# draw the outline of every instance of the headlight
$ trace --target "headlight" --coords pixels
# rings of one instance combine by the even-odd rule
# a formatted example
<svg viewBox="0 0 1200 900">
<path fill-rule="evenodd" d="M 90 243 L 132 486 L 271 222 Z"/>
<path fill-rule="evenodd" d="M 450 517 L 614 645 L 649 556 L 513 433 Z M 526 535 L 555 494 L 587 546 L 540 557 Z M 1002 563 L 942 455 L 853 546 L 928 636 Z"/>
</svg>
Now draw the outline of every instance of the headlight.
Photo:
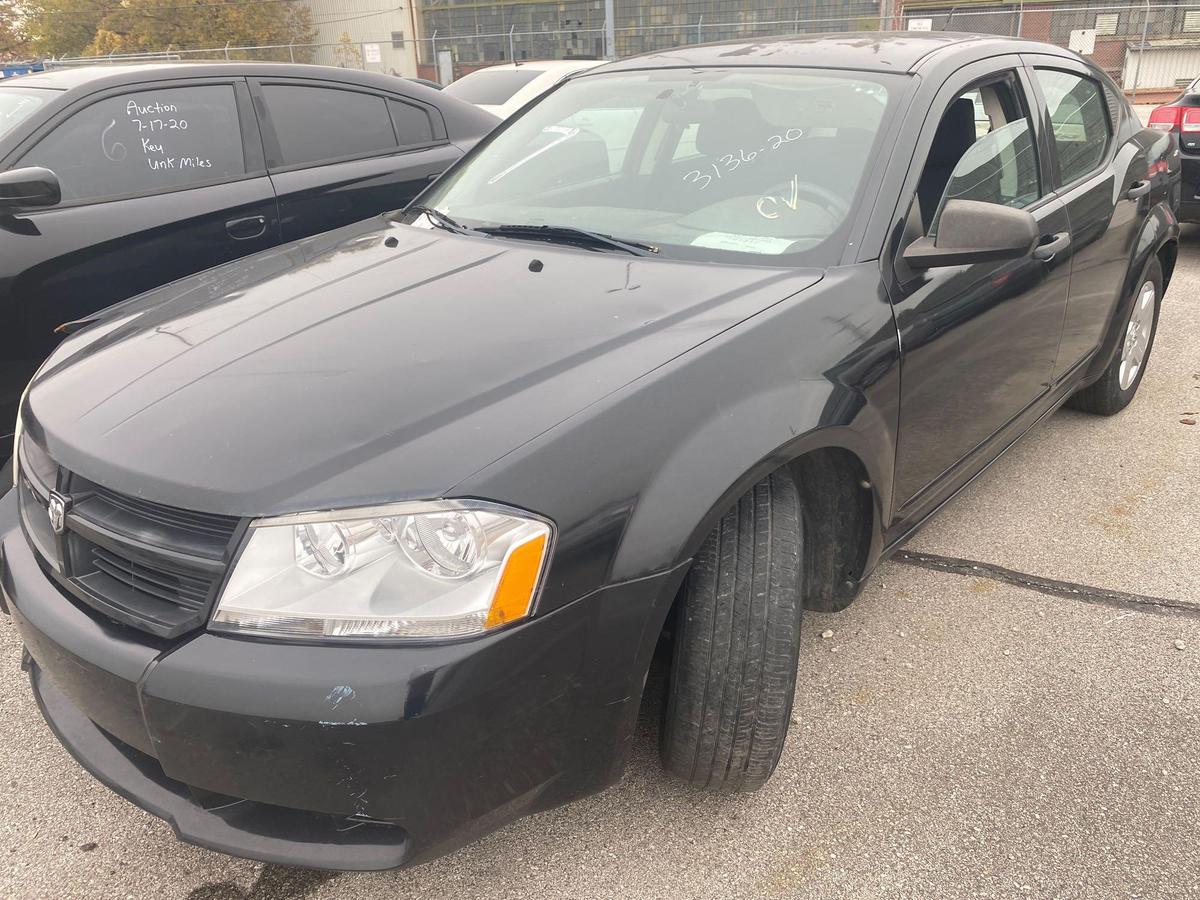
<svg viewBox="0 0 1200 900">
<path fill-rule="evenodd" d="M 279 517 L 252 522 L 247 540 L 219 600 L 209 626 L 215 630 L 299 638 L 438 638 L 479 634 L 529 616 L 536 598 L 554 534 L 550 523 L 520 511 L 476 501 L 438 501 Z"/>
<path fill-rule="evenodd" d="M 18 407 L 15 429 L 13 437 L 12 458 L 12 465 L 13 487 L 17 487 L 19 483 L 19 450 L 22 431 L 22 427 L 20 407 Z"/>
<path fill-rule="evenodd" d="M 13 487 L 17 487 L 19 483 L 19 457 L 20 443 L 23 431 L 22 409 L 29 391 L 29 387 L 33 379 L 26 386 L 18 402 L 13 438 L 12 465 Z"/>
</svg>

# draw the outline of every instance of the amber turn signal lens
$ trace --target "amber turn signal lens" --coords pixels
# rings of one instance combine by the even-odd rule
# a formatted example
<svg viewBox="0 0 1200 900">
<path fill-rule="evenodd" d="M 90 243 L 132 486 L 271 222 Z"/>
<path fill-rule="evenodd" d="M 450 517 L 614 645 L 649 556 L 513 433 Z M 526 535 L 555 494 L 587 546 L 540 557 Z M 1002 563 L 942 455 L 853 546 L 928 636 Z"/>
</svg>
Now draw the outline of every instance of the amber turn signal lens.
<svg viewBox="0 0 1200 900">
<path fill-rule="evenodd" d="M 489 629 L 515 621 L 528 615 L 534 598 L 545 555 L 548 536 L 541 534 L 518 546 L 510 552 L 494 595 L 485 626 Z"/>
</svg>

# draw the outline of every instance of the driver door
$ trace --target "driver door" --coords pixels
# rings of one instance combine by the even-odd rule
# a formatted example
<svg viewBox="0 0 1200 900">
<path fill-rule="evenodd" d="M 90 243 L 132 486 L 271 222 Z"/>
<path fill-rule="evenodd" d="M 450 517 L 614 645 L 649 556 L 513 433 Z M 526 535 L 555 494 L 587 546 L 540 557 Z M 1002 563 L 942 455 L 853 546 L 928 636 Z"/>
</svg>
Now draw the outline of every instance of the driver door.
<svg viewBox="0 0 1200 900">
<path fill-rule="evenodd" d="M 1063 205 L 1050 190 L 1033 97 L 1016 57 L 1005 67 L 995 59 L 964 68 L 944 86 L 932 105 L 916 158 L 925 161 L 912 194 L 907 226 L 895 253 L 894 305 L 902 350 L 902 384 L 894 494 L 900 530 L 942 501 L 1008 443 L 1005 429 L 1048 392 L 1062 330 L 1069 279 L 1069 226 Z M 951 197 L 989 202 L 1027 210 L 1037 221 L 1040 246 L 1020 259 L 910 271 L 899 254 L 917 237 L 936 234 L 941 207 Z"/>
</svg>

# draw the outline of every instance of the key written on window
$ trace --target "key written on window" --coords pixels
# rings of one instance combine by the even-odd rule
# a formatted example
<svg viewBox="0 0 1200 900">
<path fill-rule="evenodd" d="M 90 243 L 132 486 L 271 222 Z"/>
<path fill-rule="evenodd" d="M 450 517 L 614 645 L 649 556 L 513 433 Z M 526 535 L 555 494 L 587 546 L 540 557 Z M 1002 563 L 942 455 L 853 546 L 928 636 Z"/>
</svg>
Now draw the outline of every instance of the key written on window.
<svg viewBox="0 0 1200 900">
<path fill-rule="evenodd" d="M 125 116 L 138 137 L 138 148 L 151 171 L 181 169 L 210 169 L 214 166 L 211 156 L 186 152 L 186 133 L 189 128 L 189 121 L 177 104 L 154 99 L 143 101 L 129 99 L 125 105 Z M 112 119 L 101 134 L 102 149 L 107 159 L 121 161 L 128 151 L 124 143 L 111 137 L 114 132 L 119 133 L 117 119 Z"/>
</svg>

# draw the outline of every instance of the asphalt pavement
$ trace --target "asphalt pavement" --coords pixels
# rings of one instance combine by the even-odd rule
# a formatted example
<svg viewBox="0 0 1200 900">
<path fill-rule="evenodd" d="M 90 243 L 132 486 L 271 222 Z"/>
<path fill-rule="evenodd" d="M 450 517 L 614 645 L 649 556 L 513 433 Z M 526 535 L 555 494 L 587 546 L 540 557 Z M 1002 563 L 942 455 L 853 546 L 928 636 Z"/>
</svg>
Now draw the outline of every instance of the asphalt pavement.
<svg viewBox="0 0 1200 900">
<path fill-rule="evenodd" d="M 1135 404 L 1110 420 L 1063 410 L 1038 428 L 949 505 L 898 559 L 883 565 L 856 604 L 839 615 L 807 615 L 793 724 L 785 753 L 771 784 L 754 795 L 711 796 L 670 781 L 658 769 L 655 747 L 661 671 L 650 682 L 631 765 L 621 783 L 598 796 L 520 821 L 449 857 L 397 874 L 339 875 L 261 865 L 178 844 L 166 825 L 118 798 L 83 772 L 44 726 L 19 667 L 20 643 L 9 619 L 0 619 L 0 898 L 456 898 L 1093 897 L 1200 898 L 1200 428 L 1200 281 L 1200 229 L 1186 226 L 1178 267 L 1166 297 L 1152 358 Z"/>
</svg>

